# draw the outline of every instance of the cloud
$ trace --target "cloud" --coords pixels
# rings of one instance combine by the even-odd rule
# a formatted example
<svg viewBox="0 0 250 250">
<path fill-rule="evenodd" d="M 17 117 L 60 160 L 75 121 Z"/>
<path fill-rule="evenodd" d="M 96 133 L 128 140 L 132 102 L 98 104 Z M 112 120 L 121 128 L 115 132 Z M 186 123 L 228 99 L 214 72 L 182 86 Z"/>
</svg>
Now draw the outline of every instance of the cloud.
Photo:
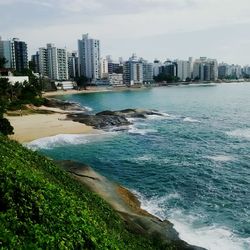
<svg viewBox="0 0 250 250">
<path fill-rule="evenodd" d="M 127 57 L 131 53 L 142 48 L 147 51 L 147 55 L 152 54 L 151 58 L 153 58 L 155 53 L 160 49 L 165 50 L 164 45 L 173 47 L 172 51 L 178 51 L 178 46 L 183 43 L 182 47 L 191 55 L 196 53 L 199 47 L 199 52 L 202 52 L 201 46 L 197 45 L 197 41 L 201 41 L 199 36 L 208 38 L 202 40 L 202 47 L 209 48 L 212 43 L 215 47 L 218 36 L 218 27 L 222 33 L 224 29 L 233 37 L 241 26 L 247 27 L 250 23 L 250 4 L 249 0 L 157 0 L 56 0 L 45 0 L 41 1 L 35 0 L 0 0 L 0 14 L 1 18 L 0 27 L 2 37 L 19 37 L 24 40 L 26 39 L 33 53 L 39 46 L 43 46 L 49 42 L 53 42 L 59 46 L 66 46 L 76 50 L 76 40 L 80 38 L 82 33 L 89 33 L 92 37 L 101 39 L 102 51 L 112 54 L 114 50 L 117 55 L 120 49 Z M 245 36 L 241 34 L 234 42 L 240 44 L 245 40 L 244 44 L 250 43 L 249 36 Z M 224 47 L 220 44 L 220 50 L 229 53 L 228 47 L 236 47 L 231 43 Z M 179 39 L 180 36 L 181 41 L 176 42 L 176 50 L 173 40 L 169 44 L 166 38 L 174 38 Z M 241 49 L 242 55 L 238 54 L 238 58 L 247 58 Z M 159 47 L 156 37 L 165 43 L 159 42 Z M 185 35 L 189 39 L 188 44 L 185 40 Z M 209 53 L 212 53 L 212 49 L 209 49 Z M 231 53 L 236 58 L 236 55 Z"/>
</svg>

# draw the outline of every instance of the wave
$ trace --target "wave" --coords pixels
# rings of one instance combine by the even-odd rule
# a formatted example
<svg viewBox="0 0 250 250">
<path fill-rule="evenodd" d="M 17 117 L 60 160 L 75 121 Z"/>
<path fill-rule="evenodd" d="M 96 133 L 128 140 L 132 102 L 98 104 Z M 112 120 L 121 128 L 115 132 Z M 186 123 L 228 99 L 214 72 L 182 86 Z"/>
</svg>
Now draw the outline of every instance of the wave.
<svg viewBox="0 0 250 250">
<path fill-rule="evenodd" d="M 166 119 L 170 120 L 178 118 L 174 115 L 173 115 L 163 112 L 155 112 L 155 114 L 153 115 L 147 115 L 147 119 L 152 120 L 161 120 Z"/>
<path fill-rule="evenodd" d="M 218 162 L 225 162 L 234 161 L 235 159 L 234 157 L 227 155 L 217 155 L 213 156 L 209 156 L 205 157 L 205 158 Z"/>
<path fill-rule="evenodd" d="M 47 149 L 51 149 L 56 147 L 60 147 L 64 145 L 77 145 L 89 143 L 94 141 L 95 140 L 99 139 L 104 136 L 117 134 L 115 133 L 117 132 L 102 132 L 104 133 L 96 134 L 90 134 L 86 135 L 80 134 L 61 134 L 54 136 L 41 138 L 25 144 L 25 146 L 32 150 Z"/>
<path fill-rule="evenodd" d="M 198 120 L 194 119 L 190 117 L 187 117 L 183 119 L 184 122 L 197 123 L 202 123 Z"/>
<path fill-rule="evenodd" d="M 229 136 L 241 138 L 245 139 L 250 140 L 250 128 L 246 128 L 248 129 L 238 129 L 231 131 L 226 132 L 227 135 Z"/>
<path fill-rule="evenodd" d="M 133 134 L 145 135 L 151 133 L 157 133 L 158 131 L 154 129 L 143 128 L 139 128 L 134 125 L 130 125 L 129 127 L 128 125 L 128 133 Z"/>
<path fill-rule="evenodd" d="M 176 210 L 170 214 L 168 219 L 174 224 L 174 228 L 179 232 L 179 237 L 191 244 L 204 247 L 209 250 L 245 250 L 250 249 L 250 238 L 241 238 L 235 234 L 228 228 L 221 225 L 201 226 L 195 226 L 199 220 L 198 216 L 184 214 L 181 210 Z"/>
<path fill-rule="evenodd" d="M 84 106 L 84 109 L 90 112 L 93 111 L 93 108 L 86 106 Z"/>
<path fill-rule="evenodd" d="M 139 192 L 135 190 L 131 190 L 137 197 L 140 200 L 142 209 L 143 209 L 156 216 L 162 220 L 167 219 L 174 224 L 174 228 L 176 229 L 179 234 L 180 238 L 189 243 L 193 245 L 204 247 L 209 250 L 246 250 L 250 249 L 250 238 L 242 238 L 233 233 L 230 229 L 225 227 L 221 225 L 213 225 L 209 226 L 205 225 L 201 225 L 200 219 L 203 215 L 194 214 L 196 215 L 186 214 L 183 210 L 177 209 L 168 209 L 167 204 L 175 200 L 182 199 L 181 195 L 177 192 L 160 197 L 155 197 L 148 199 L 143 195 Z"/>
</svg>

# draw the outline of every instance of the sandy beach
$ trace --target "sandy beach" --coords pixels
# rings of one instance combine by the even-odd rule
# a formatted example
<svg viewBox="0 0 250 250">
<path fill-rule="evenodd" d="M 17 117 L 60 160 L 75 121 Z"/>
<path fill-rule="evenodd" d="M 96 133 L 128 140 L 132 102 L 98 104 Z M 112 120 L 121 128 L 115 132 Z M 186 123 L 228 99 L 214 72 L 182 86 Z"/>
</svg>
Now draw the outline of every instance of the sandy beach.
<svg viewBox="0 0 250 250">
<path fill-rule="evenodd" d="M 28 142 L 41 138 L 46 137 L 52 136 L 60 134 L 86 134 L 93 133 L 94 129 L 92 127 L 76 122 L 70 120 L 66 120 L 66 114 L 33 114 L 35 115 L 17 116 L 5 116 L 10 122 L 14 129 L 15 134 L 10 136 L 10 138 L 16 140 L 21 143 Z"/>
<path fill-rule="evenodd" d="M 48 92 L 43 93 L 43 97 L 50 97 L 62 95 L 70 95 L 75 94 L 92 93 L 105 92 L 110 91 L 114 91 L 111 89 L 109 89 L 105 87 L 102 88 L 98 87 L 89 87 L 85 90 L 74 90 L 76 89 L 68 90 L 60 90 Z"/>
<path fill-rule="evenodd" d="M 146 89 L 146 87 L 131 87 L 121 86 L 119 87 L 88 87 L 87 90 L 74 90 L 76 89 L 70 90 L 60 90 L 48 92 L 43 93 L 43 97 L 50 97 L 64 95 L 83 94 L 92 93 L 107 92 L 111 92 L 128 91 L 137 91 Z"/>
</svg>

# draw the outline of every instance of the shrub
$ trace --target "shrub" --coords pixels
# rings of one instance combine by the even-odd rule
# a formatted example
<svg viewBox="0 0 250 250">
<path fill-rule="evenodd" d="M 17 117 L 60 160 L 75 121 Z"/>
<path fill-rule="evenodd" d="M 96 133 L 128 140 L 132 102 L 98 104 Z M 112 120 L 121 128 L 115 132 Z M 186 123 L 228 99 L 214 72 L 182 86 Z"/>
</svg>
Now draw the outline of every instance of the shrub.
<svg viewBox="0 0 250 250">
<path fill-rule="evenodd" d="M 5 118 L 0 118 L 0 134 L 5 135 L 10 135 L 15 133 L 13 131 L 14 129 L 11 125 L 9 121 Z"/>
</svg>

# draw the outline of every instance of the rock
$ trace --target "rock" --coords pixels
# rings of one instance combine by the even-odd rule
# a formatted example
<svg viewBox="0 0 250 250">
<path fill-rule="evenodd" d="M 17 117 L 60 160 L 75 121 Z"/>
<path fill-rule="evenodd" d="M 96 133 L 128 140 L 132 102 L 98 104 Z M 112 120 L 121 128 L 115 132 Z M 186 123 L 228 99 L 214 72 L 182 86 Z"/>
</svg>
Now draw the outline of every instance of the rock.
<svg viewBox="0 0 250 250">
<path fill-rule="evenodd" d="M 63 110 L 70 111 L 78 111 L 86 112 L 87 110 L 85 108 L 81 107 L 81 105 L 77 103 L 65 101 L 60 100 L 51 98 L 45 98 L 45 102 L 44 105 L 48 107 L 57 108 L 59 108 Z"/>
<path fill-rule="evenodd" d="M 109 180 L 95 171 L 89 166 L 79 163 L 71 161 L 58 161 L 57 163 L 65 170 L 69 172 L 76 180 L 87 186 L 89 190 L 96 193 L 112 206 L 122 218 L 124 220 L 127 230 L 135 234 L 144 236 L 154 241 L 159 243 L 160 249 L 190 250 L 206 250 L 203 248 L 190 245 L 186 242 L 180 239 L 177 231 L 173 228 L 173 224 L 167 220 L 163 221 L 153 215 L 142 209 L 141 209 L 139 200 L 127 189 Z"/>
<path fill-rule="evenodd" d="M 118 127 L 127 126 L 133 124 L 127 119 L 130 118 L 138 118 L 145 119 L 148 117 L 146 116 L 155 115 L 162 116 L 162 114 L 158 112 L 149 110 L 129 109 L 123 109 L 125 110 L 115 111 L 110 111 L 108 110 L 100 112 L 95 115 L 85 114 L 81 113 L 69 114 L 67 117 L 72 120 L 76 122 L 84 123 L 85 124 L 93 127 L 97 129 L 103 129 L 113 127 Z"/>
<path fill-rule="evenodd" d="M 72 120 L 76 122 L 84 123 L 85 124 L 93 127 L 97 129 L 103 129 L 107 128 L 114 127 L 126 126 L 131 124 L 124 116 L 112 115 L 95 115 L 77 114 L 69 114 L 67 117 Z"/>
</svg>

